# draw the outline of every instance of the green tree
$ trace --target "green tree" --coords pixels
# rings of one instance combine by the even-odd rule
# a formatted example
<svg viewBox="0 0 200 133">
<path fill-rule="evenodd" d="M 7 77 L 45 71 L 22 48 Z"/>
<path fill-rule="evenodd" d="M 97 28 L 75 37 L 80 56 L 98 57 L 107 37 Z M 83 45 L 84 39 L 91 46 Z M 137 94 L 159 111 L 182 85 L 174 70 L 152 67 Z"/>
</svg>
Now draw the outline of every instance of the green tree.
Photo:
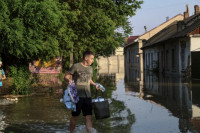
<svg viewBox="0 0 200 133">
<path fill-rule="evenodd" d="M 64 61 L 64 65 L 69 65 L 69 59 L 70 51 L 73 47 L 73 50 L 75 61 L 80 61 L 83 51 L 89 49 L 100 55 L 108 55 L 124 41 L 124 37 L 131 33 L 131 28 L 128 21 L 128 17 L 133 16 L 135 13 L 136 9 L 140 8 L 141 1 L 133 0 L 71 0 L 67 1 L 63 0 L 22 0 L 1 0 L 0 3 L 0 53 L 2 58 L 7 65 L 18 64 L 26 64 L 31 61 L 41 58 L 45 61 L 58 56 L 63 56 Z M 117 31 L 118 27 L 123 29 L 123 33 Z"/>
<path fill-rule="evenodd" d="M 58 2 L 58 6 L 62 14 L 61 24 L 62 22 L 62 24 L 59 30 L 57 40 L 58 38 L 59 44 L 59 52 L 61 57 L 62 55 L 62 64 L 64 69 L 63 70 L 67 69 L 69 67 L 70 53 L 72 48 L 74 44 L 74 41 L 77 37 L 74 32 L 73 28 L 72 28 L 74 23 L 78 21 L 77 15 L 81 13 L 80 12 L 76 10 L 74 10 L 72 11 L 70 6 L 69 6 L 67 2 L 61 0 Z"/>
<path fill-rule="evenodd" d="M 29 61 L 36 60 L 40 58 L 47 60 L 59 56 L 60 52 L 60 47 L 59 40 L 66 40 L 66 35 L 70 35 L 70 30 L 63 31 L 63 23 L 67 23 L 64 14 L 59 7 L 57 1 L 53 0 L 30 0 L 32 1 L 26 0 L 0 0 L 0 9 L 1 13 L 0 18 L 0 52 L 3 58 L 7 64 L 13 63 L 20 64 L 25 64 L 27 65 Z"/>
<path fill-rule="evenodd" d="M 138 8 L 140 8 L 141 1 L 133 0 L 57 0 L 7 0 L 1 0 L 0 3 L 0 53 L 3 60 L 4 64 L 11 65 L 15 64 L 20 65 L 26 64 L 31 61 L 39 59 L 48 60 L 58 56 L 62 56 L 64 60 L 63 66 L 69 66 L 69 58 L 70 52 L 73 48 L 75 62 L 80 60 L 83 52 L 87 49 L 94 51 L 97 55 L 108 55 L 124 41 L 124 37 L 131 33 L 131 28 L 128 21 L 128 17 L 133 16 Z M 122 28 L 124 32 L 117 32 L 117 28 Z"/>
<path fill-rule="evenodd" d="M 66 26 L 68 22 L 67 20 L 70 16 L 73 17 L 73 11 L 72 13 L 68 11 L 69 6 L 66 4 L 61 6 L 61 5 L 58 1 L 52 0 L 1 0 L 0 3 L 0 57 L 2 57 L 3 61 L 7 68 L 10 68 L 10 73 L 13 78 L 12 93 L 15 94 L 28 94 L 31 86 L 30 73 L 28 73 L 28 63 L 34 60 L 38 60 L 40 58 L 46 61 L 50 59 L 66 54 L 60 50 L 64 49 L 67 51 L 68 46 L 70 47 L 71 43 L 70 43 L 73 31 Z M 12 65 L 17 67 L 7 67 Z"/>
<path fill-rule="evenodd" d="M 124 42 L 124 38 L 129 34 L 130 34 L 132 29 L 128 21 L 128 17 L 133 16 L 142 3 L 142 1 L 132 0 L 55 0 L 1 0 L 0 3 L 0 56 L 5 64 L 8 66 L 16 65 L 18 67 L 22 67 L 25 72 L 21 71 L 21 75 L 26 74 L 24 66 L 26 66 L 26 70 L 28 70 L 28 63 L 34 60 L 42 59 L 46 61 L 59 56 L 63 56 L 63 61 L 64 71 L 69 65 L 69 61 L 70 53 L 73 49 L 74 59 L 76 63 L 82 59 L 82 54 L 87 48 L 93 51 L 98 55 L 110 55 L 114 49 Z M 123 29 L 123 32 L 117 32 L 118 27 L 119 28 Z M 17 72 L 19 72 L 20 68 L 16 68 Z M 19 80 L 20 83 L 23 80 Z M 14 79 L 17 83 L 18 81 Z"/>
<path fill-rule="evenodd" d="M 132 29 L 128 21 L 128 17 L 135 15 L 135 13 L 136 9 L 140 8 L 140 4 L 142 4 L 142 1 L 132 0 L 77 0 L 70 0 L 72 1 L 68 1 L 72 11 L 77 11 L 81 12 L 77 15 L 78 19 L 79 20 L 74 23 L 72 28 L 76 36 L 76 37 L 73 41 L 74 43 L 73 48 L 75 60 L 75 62 L 80 61 L 82 54 L 85 49 L 89 49 L 95 52 L 96 54 L 101 55 L 108 55 L 112 53 L 112 51 L 122 44 L 124 42 L 124 38 L 129 34 L 130 34 Z M 123 29 L 123 33 L 117 31 L 118 27 Z"/>
</svg>

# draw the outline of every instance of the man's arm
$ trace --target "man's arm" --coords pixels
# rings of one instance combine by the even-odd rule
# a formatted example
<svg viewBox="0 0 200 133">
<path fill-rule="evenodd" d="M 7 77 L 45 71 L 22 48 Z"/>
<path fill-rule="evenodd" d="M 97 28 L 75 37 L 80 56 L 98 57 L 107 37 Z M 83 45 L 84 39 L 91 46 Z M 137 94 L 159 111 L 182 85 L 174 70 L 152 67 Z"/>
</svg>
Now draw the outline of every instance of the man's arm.
<svg viewBox="0 0 200 133">
<path fill-rule="evenodd" d="M 91 78 L 90 79 L 90 84 L 94 85 L 98 91 L 99 90 L 102 88 L 98 87 L 98 85 L 96 83 L 95 84 Z"/>
<path fill-rule="evenodd" d="M 71 78 L 72 74 L 68 72 L 66 72 L 64 79 L 70 83 L 72 83 L 72 82 Z"/>
</svg>

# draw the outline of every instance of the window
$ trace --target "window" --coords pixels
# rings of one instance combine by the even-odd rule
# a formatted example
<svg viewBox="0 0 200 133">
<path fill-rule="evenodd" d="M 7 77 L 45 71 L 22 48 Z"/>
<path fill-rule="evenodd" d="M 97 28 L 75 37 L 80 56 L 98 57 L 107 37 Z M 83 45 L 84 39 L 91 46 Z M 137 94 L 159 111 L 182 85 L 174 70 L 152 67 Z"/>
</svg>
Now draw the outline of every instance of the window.
<svg viewBox="0 0 200 133">
<path fill-rule="evenodd" d="M 159 68 L 160 56 L 159 51 L 157 54 L 157 68 Z"/>
<path fill-rule="evenodd" d="M 175 67 L 175 51 L 176 50 L 172 49 L 172 55 L 171 58 L 172 56 L 171 62 L 172 60 L 172 69 L 176 68 Z"/>
<path fill-rule="evenodd" d="M 146 64 L 146 69 L 148 67 L 148 63 L 147 58 L 148 60 L 148 54 L 146 54 L 146 60 L 145 58 Z"/>
<path fill-rule="evenodd" d="M 148 65 L 150 68 L 150 53 L 148 53 Z"/>
<path fill-rule="evenodd" d="M 130 62 L 131 58 L 130 60 L 131 56 L 131 50 L 129 50 L 128 63 L 130 63 Z"/>
<path fill-rule="evenodd" d="M 185 53 L 186 43 L 187 42 L 183 41 L 181 43 L 181 64 L 182 70 L 185 70 Z"/>
<path fill-rule="evenodd" d="M 170 51 L 166 50 L 166 67 L 169 71 L 169 52 Z"/>
<path fill-rule="evenodd" d="M 153 53 L 151 53 L 151 68 L 153 68 Z"/>
</svg>

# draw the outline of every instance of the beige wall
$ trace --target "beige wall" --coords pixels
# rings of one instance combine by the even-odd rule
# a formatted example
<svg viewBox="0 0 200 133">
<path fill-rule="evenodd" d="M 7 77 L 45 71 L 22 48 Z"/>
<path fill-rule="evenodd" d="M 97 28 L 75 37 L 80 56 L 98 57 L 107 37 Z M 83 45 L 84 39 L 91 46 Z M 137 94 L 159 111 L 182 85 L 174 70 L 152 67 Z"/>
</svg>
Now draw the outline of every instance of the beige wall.
<svg viewBox="0 0 200 133">
<path fill-rule="evenodd" d="M 198 117 L 199 119 L 200 116 L 199 111 L 200 113 L 200 108 L 198 106 L 194 105 L 192 105 L 192 116 L 193 118 Z"/>
<path fill-rule="evenodd" d="M 124 47 L 120 47 L 115 50 L 115 55 L 124 55 Z"/>
<path fill-rule="evenodd" d="M 106 57 L 101 56 L 97 59 L 98 67 L 98 74 L 101 75 L 114 75 L 115 80 L 116 82 L 120 80 L 118 79 L 123 79 L 124 77 L 124 56 L 122 55 L 112 55 L 114 56 Z"/>
<path fill-rule="evenodd" d="M 122 55 L 118 55 L 116 56 L 105 57 L 101 56 L 97 59 L 98 66 L 98 70 L 99 74 L 104 73 L 124 73 L 124 56 Z"/>
<path fill-rule="evenodd" d="M 190 42 L 191 40 L 190 45 L 191 43 L 190 47 L 190 51 L 200 51 L 200 36 L 191 36 Z"/>
</svg>

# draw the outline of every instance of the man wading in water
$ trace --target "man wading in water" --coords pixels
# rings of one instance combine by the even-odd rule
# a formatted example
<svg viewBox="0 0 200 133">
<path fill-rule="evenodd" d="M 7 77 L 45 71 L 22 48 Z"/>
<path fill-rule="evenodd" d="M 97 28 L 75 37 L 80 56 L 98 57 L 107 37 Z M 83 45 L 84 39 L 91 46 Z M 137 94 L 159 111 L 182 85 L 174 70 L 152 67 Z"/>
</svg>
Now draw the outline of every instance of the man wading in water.
<svg viewBox="0 0 200 133">
<path fill-rule="evenodd" d="M 73 112 L 72 110 L 72 116 L 70 120 L 70 133 L 73 133 L 77 119 L 81 112 L 82 111 L 84 117 L 85 115 L 86 123 L 85 121 L 86 127 L 86 129 L 88 133 L 92 133 L 92 101 L 91 97 L 90 84 L 95 85 L 97 90 L 101 90 L 100 89 L 92 80 L 93 70 L 91 66 L 89 66 L 93 63 L 94 59 L 94 53 L 90 51 L 86 51 L 83 55 L 83 59 L 82 62 L 74 64 L 67 72 L 65 76 L 65 80 L 70 81 L 68 82 L 72 83 L 71 76 L 75 82 L 77 90 L 77 95 L 79 96 L 79 100 L 77 104 L 76 105 L 76 112 Z"/>
</svg>

